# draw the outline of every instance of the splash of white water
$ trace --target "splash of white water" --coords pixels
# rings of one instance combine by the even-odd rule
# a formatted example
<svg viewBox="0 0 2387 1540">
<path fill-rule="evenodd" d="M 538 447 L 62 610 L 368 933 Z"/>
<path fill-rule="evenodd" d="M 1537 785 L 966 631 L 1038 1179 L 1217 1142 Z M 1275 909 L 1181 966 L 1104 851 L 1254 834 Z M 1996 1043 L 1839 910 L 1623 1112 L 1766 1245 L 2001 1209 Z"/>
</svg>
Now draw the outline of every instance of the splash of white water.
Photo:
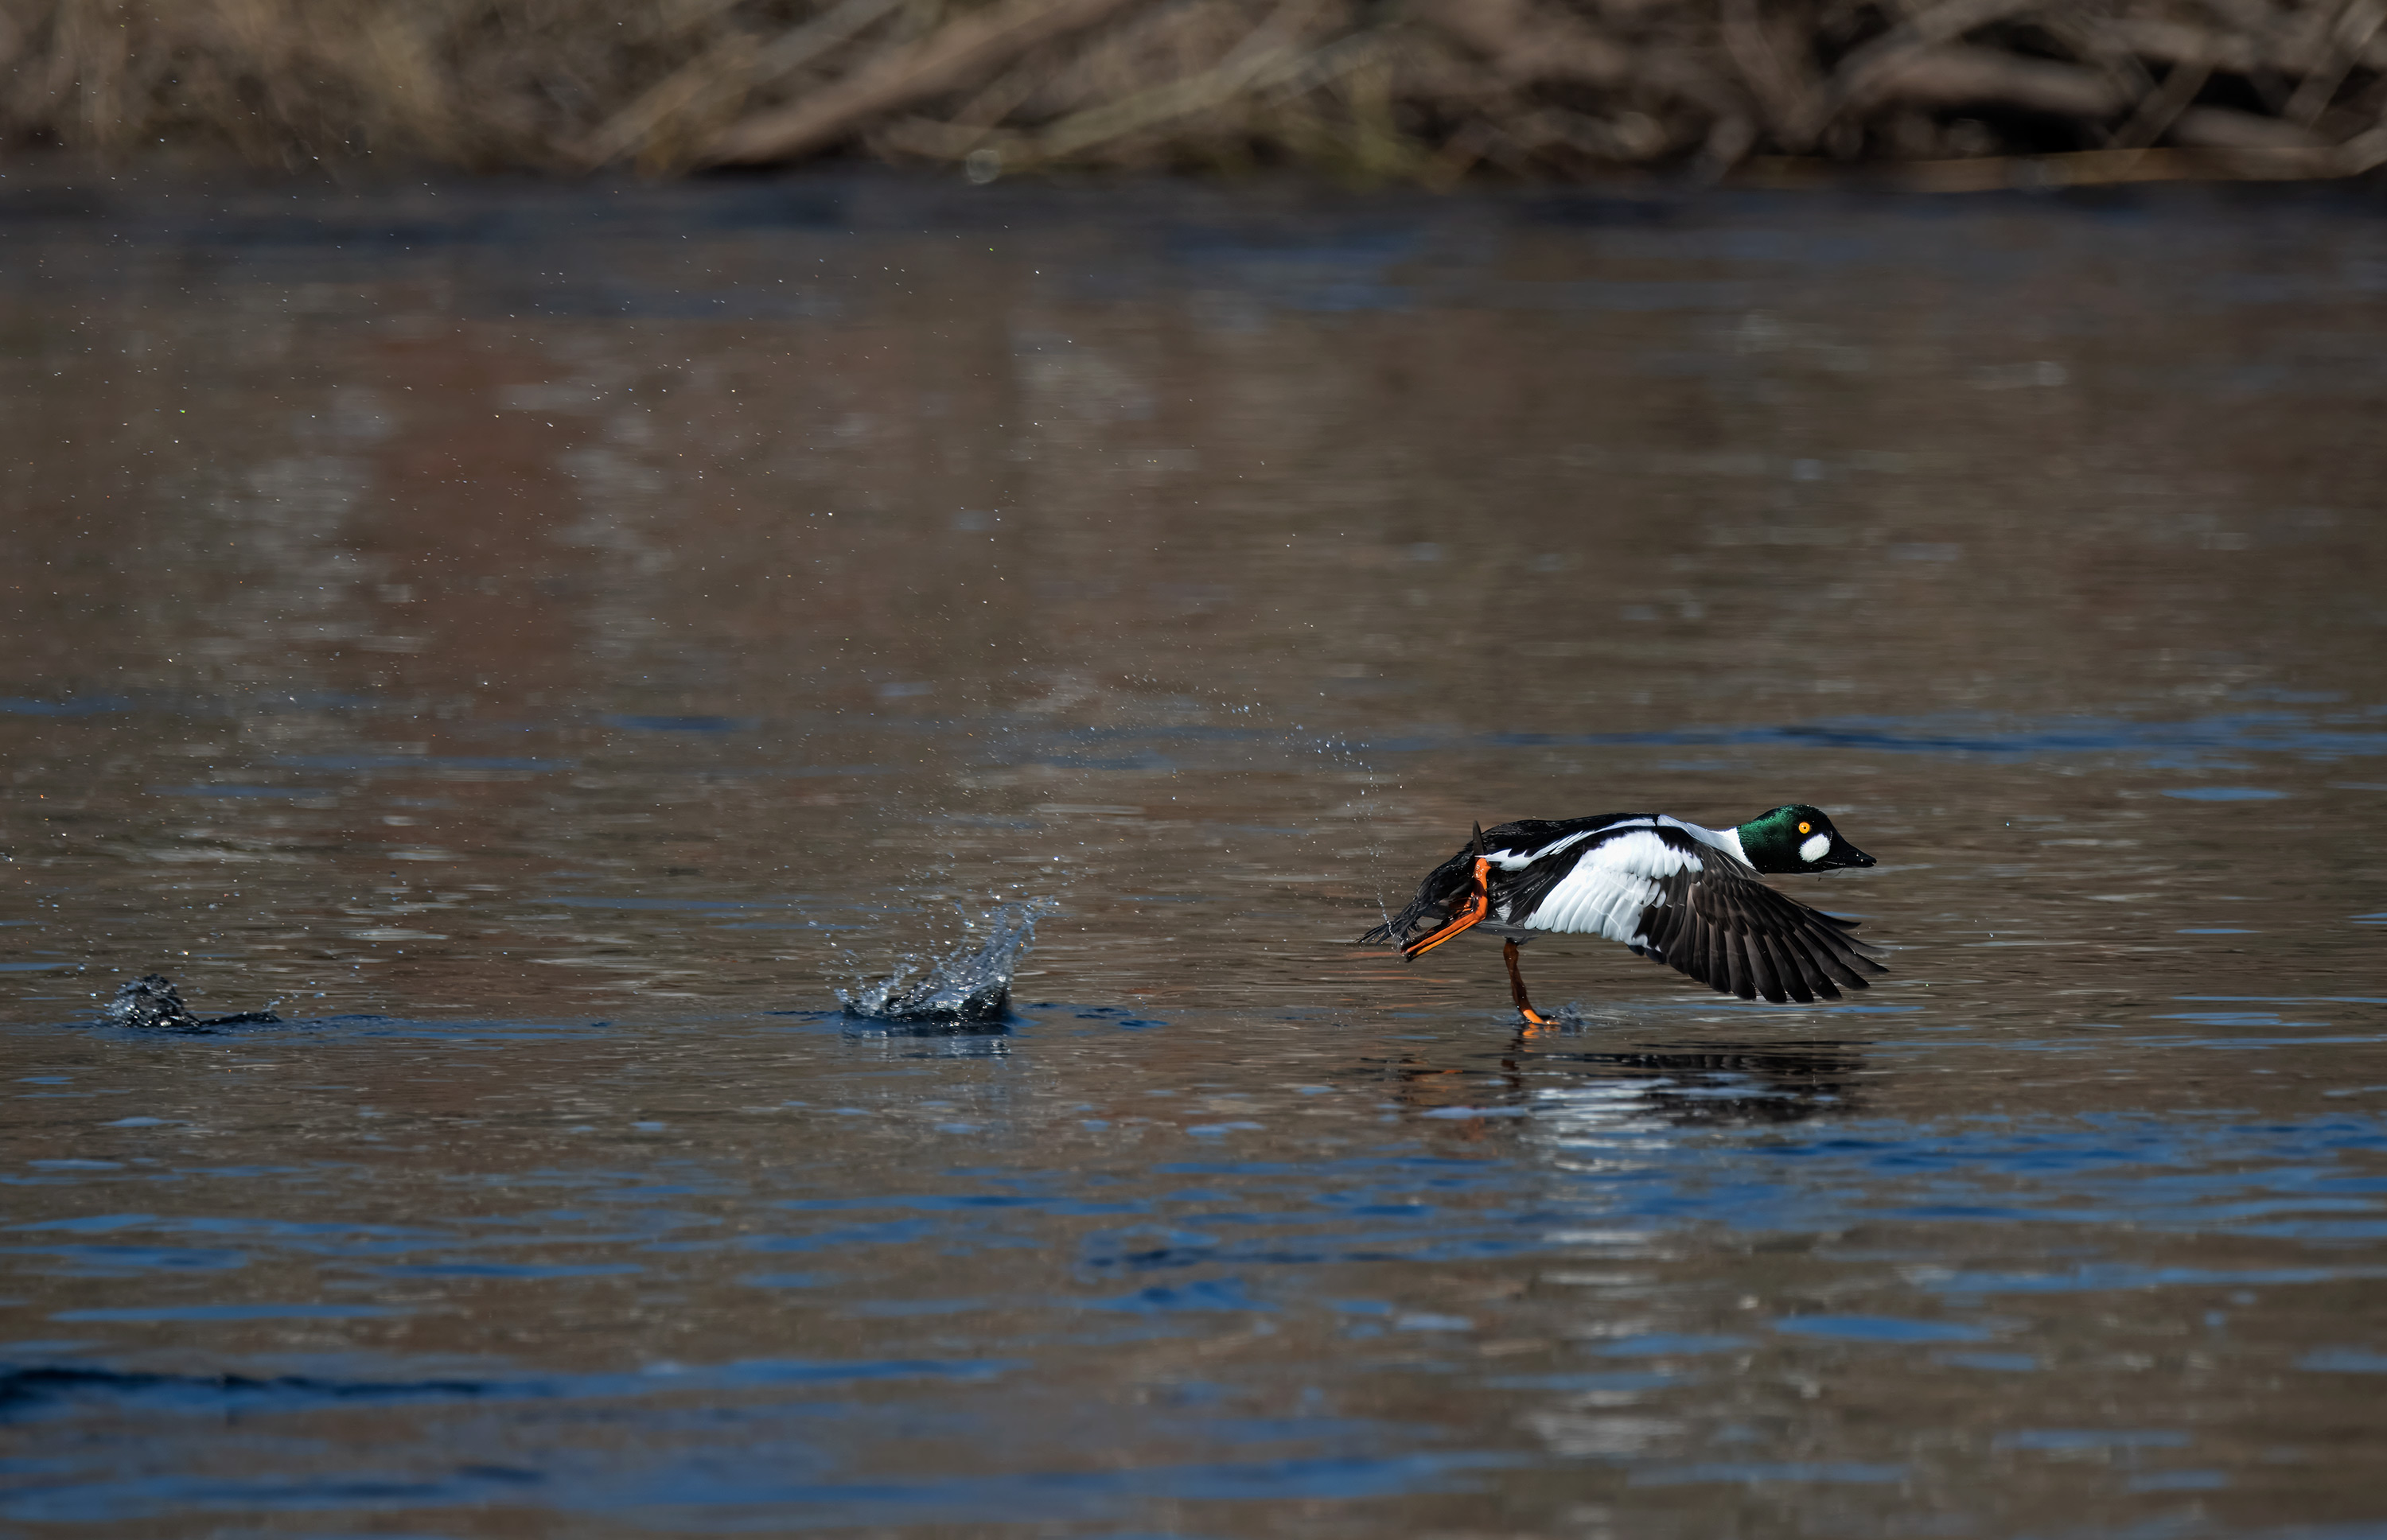
<svg viewBox="0 0 2387 1540">
<path fill-rule="evenodd" d="M 916 965 L 904 965 L 890 977 L 865 984 L 851 991 L 834 991 L 848 1016 L 876 1021 L 911 1024 L 995 1021 L 1007 1014 L 1011 979 L 1018 961 L 1032 941 L 1036 920 L 1057 907 L 1045 900 L 1031 903 L 1005 903 L 981 920 L 988 931 L 982 943 L 974 949 L 965 944 L 935 962 L 926 978 L 907 983 Z"/>
</svg>

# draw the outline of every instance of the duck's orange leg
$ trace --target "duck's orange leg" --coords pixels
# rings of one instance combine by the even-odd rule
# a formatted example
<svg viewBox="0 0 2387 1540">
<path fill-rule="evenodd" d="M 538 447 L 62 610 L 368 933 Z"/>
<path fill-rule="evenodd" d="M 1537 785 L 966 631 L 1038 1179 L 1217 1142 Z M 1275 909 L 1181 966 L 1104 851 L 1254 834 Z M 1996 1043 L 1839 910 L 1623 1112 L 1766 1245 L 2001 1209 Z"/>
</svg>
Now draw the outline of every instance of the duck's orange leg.
<svg viewBox="0 0 2387 1540">
<path fill-rule="evenodd" d="M 1432 933 L 1402 949 L 1405 957 L 1413 958 L 1431 950 L 1480 922 L 1488 912 L 1488 859 L 1479 854 L 1474 860 L 1469 895 L 1466 903 L 1453 918 Z"/>
<path fill-rule="evenodd" d="M 1520 948 L 1513 940 L 1504 941 L 1504 955 L 1516 1007 L 1525 1023 L 1532 1028 L 1552 1025 L 1552 1019 L 1538 1013 L 1531 1006 L 1522 977 L 1519 965 Z"/>
</svg>

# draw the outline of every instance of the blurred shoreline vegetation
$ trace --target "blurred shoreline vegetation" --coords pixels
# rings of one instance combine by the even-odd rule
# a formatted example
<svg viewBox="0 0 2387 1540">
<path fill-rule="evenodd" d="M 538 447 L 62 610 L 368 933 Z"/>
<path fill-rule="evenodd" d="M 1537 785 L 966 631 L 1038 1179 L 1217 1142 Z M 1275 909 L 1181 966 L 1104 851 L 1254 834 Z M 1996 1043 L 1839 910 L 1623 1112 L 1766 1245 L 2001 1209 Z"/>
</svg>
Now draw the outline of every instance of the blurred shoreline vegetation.
<svg viewBox="0 0 2387 1540">
<path fill-rule="evenodd" d="M 959 167 L 972 179 L 1073 167 L 1211 173 L 1294 166 L 1358 181 L 1447 187 L 1471 178 L 1579 183 L 1636 176 L 1798 183 L 1858 167 L 1903 185 L 1948 190 L 2189 178 L 2294 179 L 2359 175 L 2387 160 L 2387 0 L 0 0 L 0 131 L 15 160 L 47 147 L 119 163 L 155 153 L 234 156 L 272 169 L 377 161 L 571 175 L 623 166 L 651 175 L 837 158 Z"/>
</svg>

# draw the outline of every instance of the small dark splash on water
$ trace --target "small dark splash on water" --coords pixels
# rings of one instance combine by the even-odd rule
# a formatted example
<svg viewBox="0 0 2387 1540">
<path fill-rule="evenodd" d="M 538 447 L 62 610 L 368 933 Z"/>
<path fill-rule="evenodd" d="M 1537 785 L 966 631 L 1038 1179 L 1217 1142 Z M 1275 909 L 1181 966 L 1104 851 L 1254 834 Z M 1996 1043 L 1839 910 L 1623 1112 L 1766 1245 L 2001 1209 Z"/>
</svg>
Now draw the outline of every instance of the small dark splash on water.
<svg viewBox="0 0 2387 1540">
<path fill-rule="evenodd" d="M 172 982 L 161 974 L 151 974 L 121 983 L 102 1012 L 107 1024 L 138 1029 L 195 1031 L 234 1026 L 280 1024 L 283 1018 L 270 1009 L 208 1017 L 198 1016 L 188 1008 Z"/>
<path fill-rule="evenodd" d="M 911 980 L 917 965 L 905 964 L 886 978 L 871 980 L 850 992 L 842 989 L 834 991 L 848 1018 L 911 1027 L 931 1027 L 997 1022 L 1008 1014 L 1013 972 L 1032 941 L 1036 921 L 1058 908 L 1048 901 L 1005 903 L 980 918 L 986 933 L 977 947 L 966 943 L 935 961 L 925 977 Z"/>
<path fill-rule="evenodd" d="M 149 1398 L 189 1405 L 212 1406 L 278 1401 L 298 1406 L 326 1402 L 469 1398 L 494 1395 L 536 1393 L 542 1387 L 468 1381 L 387 1382 L 328 1380 L 300 1376 L 258 1378 L 237 1374 L 193 1375 L 125 1371 L 75 1365 L 0 1365 L 0 1424 L 21 1420 L 73 1399 L 89 1398 L 120 1403 L 128 1398 Z"/>
</svg>

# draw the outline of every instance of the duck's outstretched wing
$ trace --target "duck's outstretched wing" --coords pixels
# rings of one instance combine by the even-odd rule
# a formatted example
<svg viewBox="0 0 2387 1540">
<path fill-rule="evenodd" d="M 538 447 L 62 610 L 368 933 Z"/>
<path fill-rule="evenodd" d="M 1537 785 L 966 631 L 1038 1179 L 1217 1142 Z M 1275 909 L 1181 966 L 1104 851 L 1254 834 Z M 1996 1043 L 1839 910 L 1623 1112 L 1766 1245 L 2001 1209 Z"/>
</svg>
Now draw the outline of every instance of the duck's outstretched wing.
<svg viewBox="0 0 2387 1540">
<path fill-rule="evenodd" d="M 1768 887 L 1751 866 L 1668 819 L 1617 823 L 1561 850 L 1544 850 L 1512 871 L 1496 875 L 1492 886 L 1493 908 L 1530 929 L 1602 934 L 1723 992 L 1778 1003 L 1839 999 L 1841 988 L 1867 988 L 1866 974 L 1887 972 L 1849 932 L 1857 923 L 1824 914 Z"/>
<path fill-rule="evenodd" d="M 1720 991 L 1777 1003 L 1839 999 L 1840 988 L 1869 988 L 1865 975 L 1885 973 L 1886 967 L 1866 954 L 1866 945 L 1847 934 L 1859 923 L 1812 909 L 1767 886 L 1754 872 L 1726 859 L 1708 861 L 1703 871 L 1685 870 L 1661 881 L 1663 902 L 1646 908 L 1633 949 Z"/>
</svg>

